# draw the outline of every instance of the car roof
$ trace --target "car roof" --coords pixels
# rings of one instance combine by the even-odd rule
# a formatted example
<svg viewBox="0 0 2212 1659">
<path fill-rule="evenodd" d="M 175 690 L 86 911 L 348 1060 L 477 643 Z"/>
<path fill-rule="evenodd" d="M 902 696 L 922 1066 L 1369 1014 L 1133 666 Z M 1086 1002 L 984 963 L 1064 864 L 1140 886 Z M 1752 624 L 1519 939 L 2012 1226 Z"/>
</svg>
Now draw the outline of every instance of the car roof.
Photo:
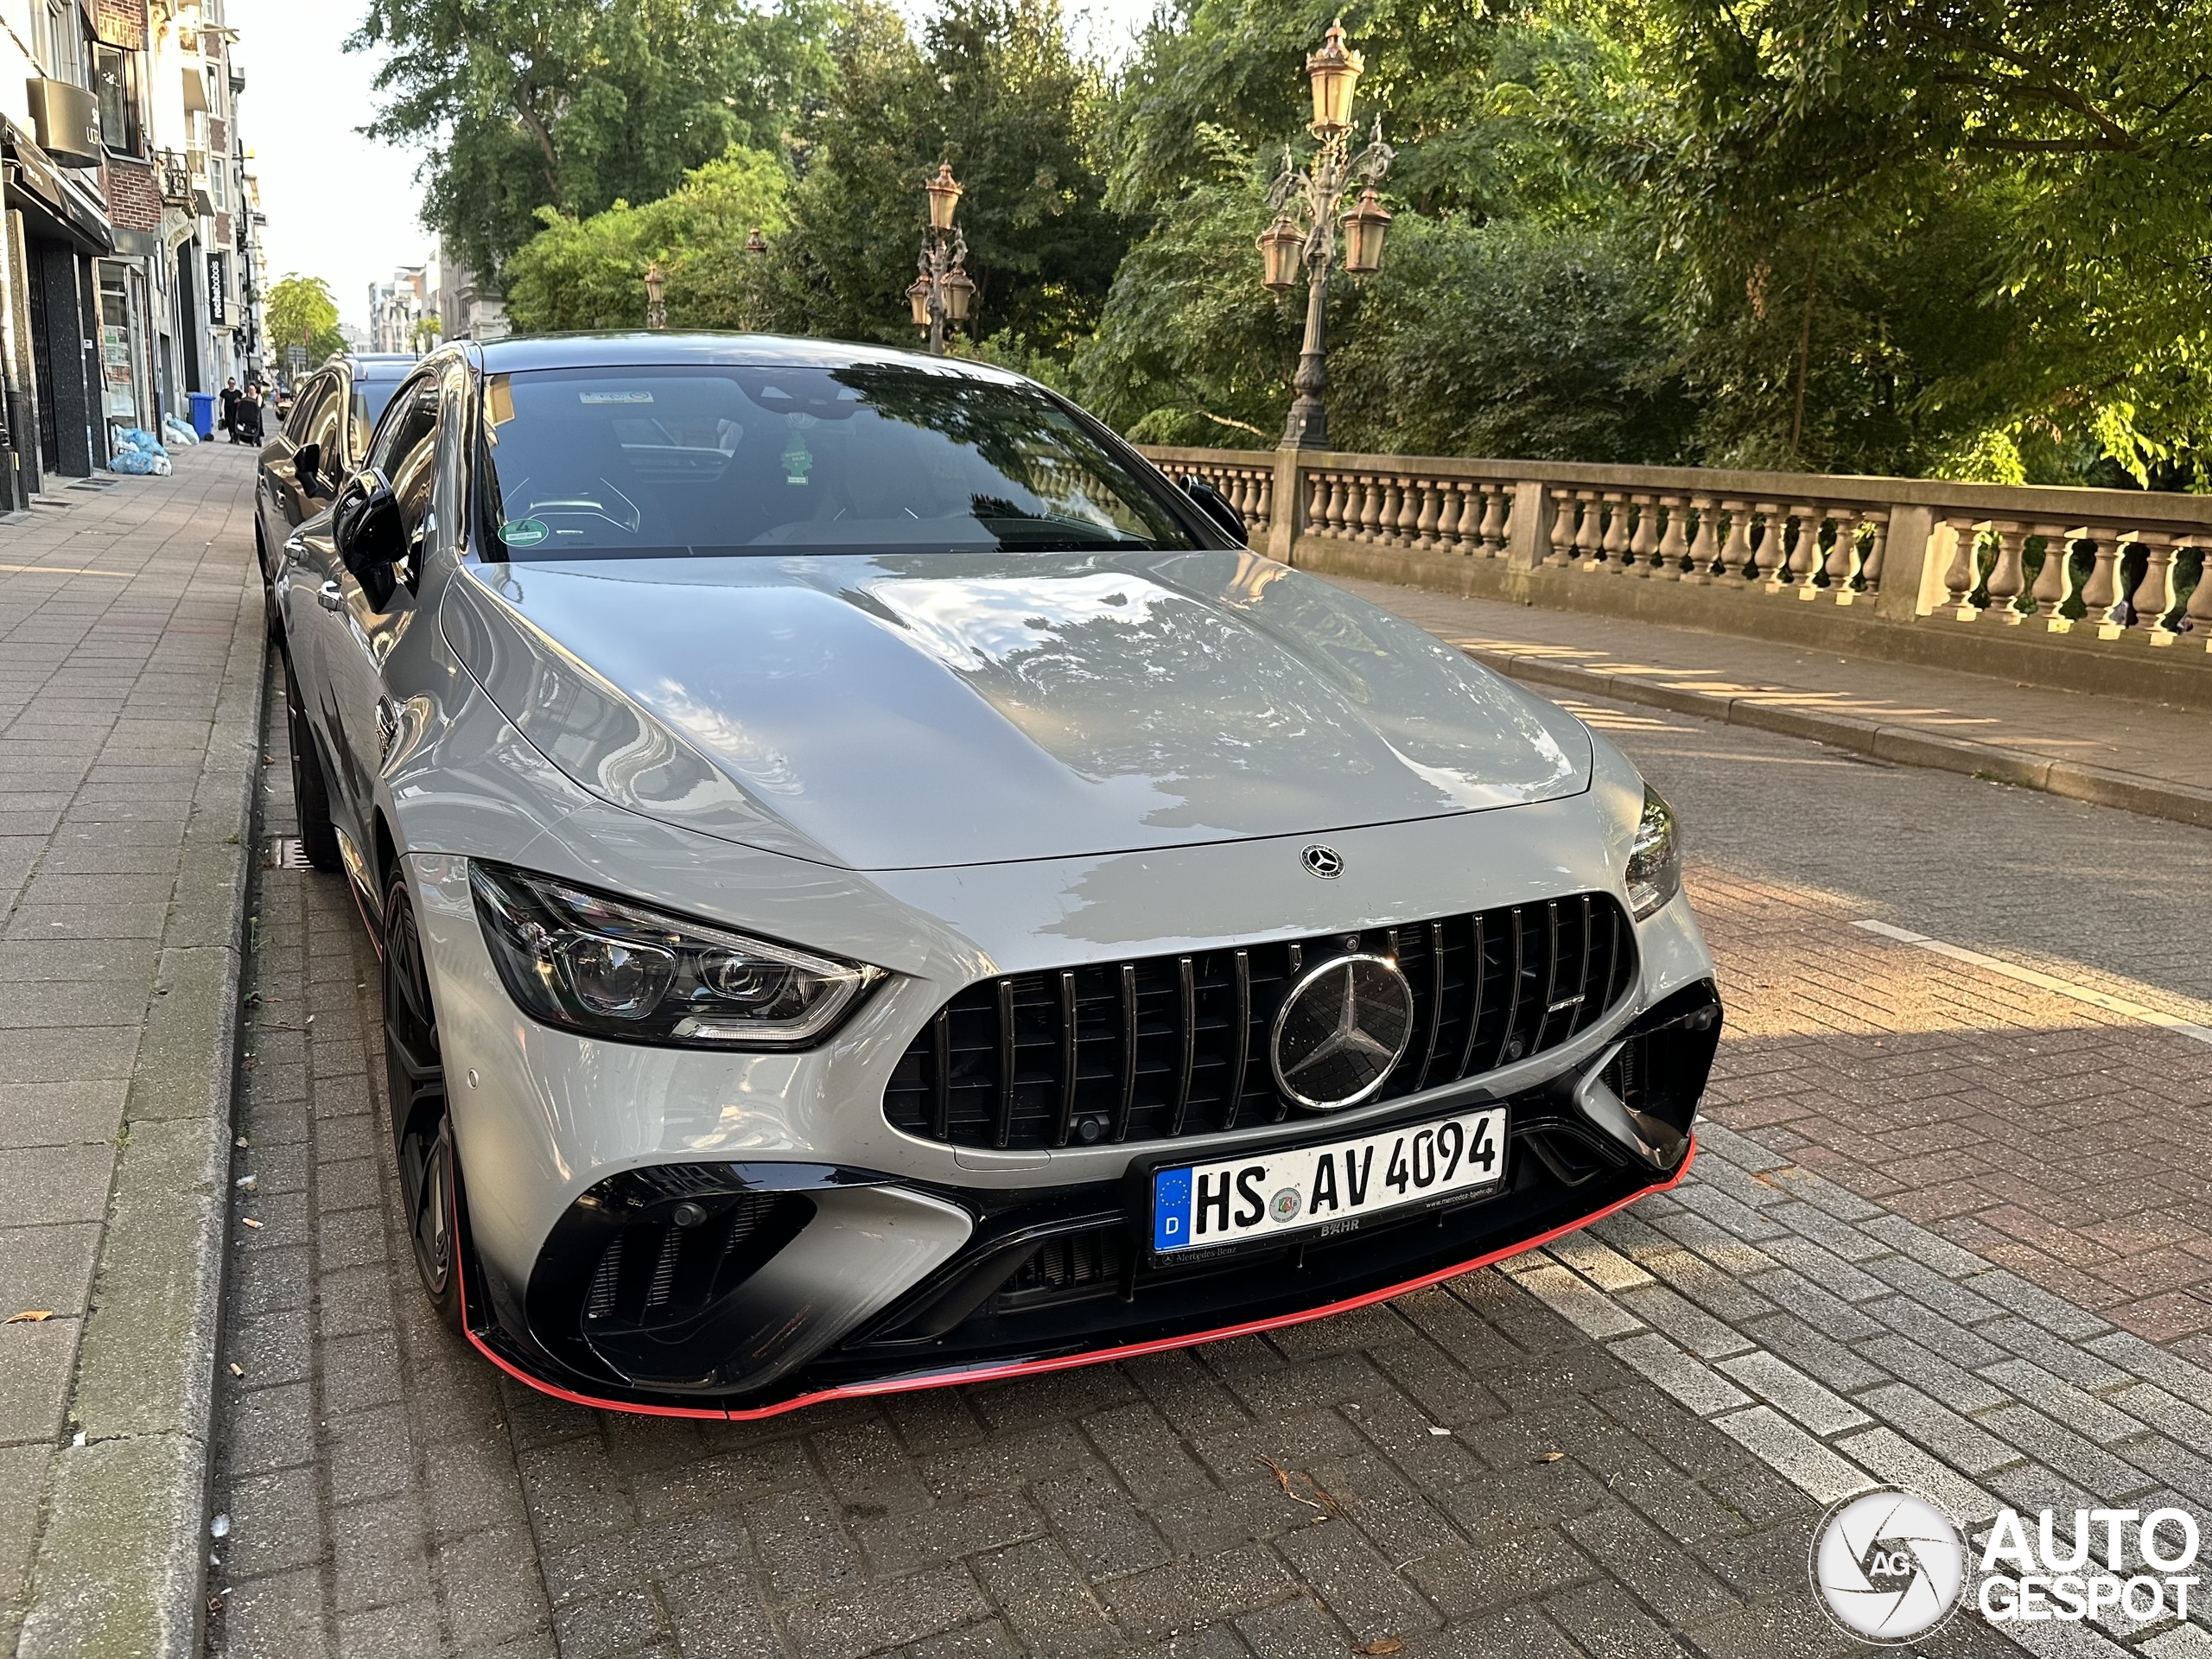
<svg viewBox="0 0 2212 1659">
<path fill-rule="evenodd" d="M 488 373 L 554 368 L 632 367 L 686 363 L 715 363 L 754 365 L 787 365 L 831 369 L 873 365 L 927 365 L 944 372 L 1010 385 L 1023 383 L 1021 377 L 989 365 L 883 346 L 812 339 L 741 333 L 636 331 L 629 332 L 514 336 L 481 344 L 482 364 Z"/>
<path fill-rule="evenodd" d="M 343 365 L 364 378 L 380 378 L 402 375 L 422 359 L 408 353 L 333 353 L 318 368 Z"/>
</svg>

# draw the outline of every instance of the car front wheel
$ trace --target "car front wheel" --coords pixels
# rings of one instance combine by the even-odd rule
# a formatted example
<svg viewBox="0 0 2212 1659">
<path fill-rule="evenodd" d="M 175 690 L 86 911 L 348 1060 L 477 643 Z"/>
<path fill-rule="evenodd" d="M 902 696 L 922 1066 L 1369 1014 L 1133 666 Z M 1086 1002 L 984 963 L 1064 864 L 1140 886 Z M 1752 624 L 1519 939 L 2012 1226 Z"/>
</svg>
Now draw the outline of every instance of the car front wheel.
<svg viewBox="0 0 2212 1659">
<path fill-rule="evenodd" d="M 341 863 L 337 833 L 330 816 L 327 787 L 296 677 L 288 655 L 283 661 L 285 697 L 294 801 L 303 854 L 311 868 L 322 872 L 336 871 Z"/>
<path fill-rule="evenodd" d="M 385 1044 L 388 1096 L 397 1140 L 399 1168 L 415 1257 L 424 1291 L 444 1323 L 458 1332 L 462 1325 L 457 1172 L 435 1019 L 413 906 L 403 876 L 393 875 L 384 906 L 384 961 Z"/>
</svg>

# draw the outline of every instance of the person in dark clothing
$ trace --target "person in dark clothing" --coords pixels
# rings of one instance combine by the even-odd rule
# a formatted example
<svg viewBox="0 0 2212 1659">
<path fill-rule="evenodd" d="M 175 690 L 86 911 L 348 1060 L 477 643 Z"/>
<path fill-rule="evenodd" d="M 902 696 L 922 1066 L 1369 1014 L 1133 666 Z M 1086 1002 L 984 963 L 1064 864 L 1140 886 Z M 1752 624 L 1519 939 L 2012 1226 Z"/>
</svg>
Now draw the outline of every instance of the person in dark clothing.
<svg viewBox="0 0 2212 1659">
<path fill-rule="evenodd" d="M 233 407 L 232 420 L 232 441 L 259 446 L 263 442 L 263 408 L 259 382 L 250 380 Z"/>
<path fill-rule="evenodd" d="M 219 395 L 219 415 L 218 424 L 220 429 L 231 434 L 231 441 L 234 443 L 239 441 L 234 426 L 237 407 L 242 396 L 235 378 L 226 380 L 225 387 Z"/>
</svg>

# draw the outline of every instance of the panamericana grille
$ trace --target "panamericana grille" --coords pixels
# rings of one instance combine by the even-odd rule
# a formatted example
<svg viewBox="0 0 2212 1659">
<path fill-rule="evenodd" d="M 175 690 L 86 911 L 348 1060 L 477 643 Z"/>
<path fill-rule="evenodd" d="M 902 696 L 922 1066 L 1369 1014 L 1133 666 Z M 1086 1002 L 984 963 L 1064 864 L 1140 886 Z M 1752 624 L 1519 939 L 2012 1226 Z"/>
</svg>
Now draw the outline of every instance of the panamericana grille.
<svg viewBox="0 0 2212 1659">
<path fill-rule="evenodd" d="M 1185 956 L 1171 956 L 1002 977 L 962 990 L 925 1027 L 901 1058 L 885 1094 L 885 1116 L 896 1128 L 936 1141 L 974 1147 L 1028 1149 L 1162 1139 L 1281 1122 L 1292 1108 L 1274 1084 L 1266 1047 L 1277 1006 L 1305 969 L 1354 950 L 1395 959 L 1414 992 L 1414 1023 L 1408 1049 L 1376 1098 L 1384 1100 L 1481 1075 L 1564 1043 L 1608 1011 L 1630 987 L 1636 969 L 1633 929 L 1611 896 L 1591 893 L 1406 925 Z"/>
</svg>

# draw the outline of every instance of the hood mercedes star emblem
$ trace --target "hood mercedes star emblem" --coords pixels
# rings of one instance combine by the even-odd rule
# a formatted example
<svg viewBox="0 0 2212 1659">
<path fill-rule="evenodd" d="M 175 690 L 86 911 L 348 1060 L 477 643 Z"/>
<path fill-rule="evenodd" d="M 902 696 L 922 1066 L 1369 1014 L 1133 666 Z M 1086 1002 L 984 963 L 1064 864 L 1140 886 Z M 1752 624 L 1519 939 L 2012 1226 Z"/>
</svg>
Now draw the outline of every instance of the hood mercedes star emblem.
<svg viewBox="0 0 2212 1659">
<path fill-rule="evenodd" d="M 1312 969 L 1294 984 L 1276 1014 L 1271 1035 L 1270 1058 L 1276 1083 L 1288 1098 L 1311 1109 L 1332 1110 L 1356 1103 L 1378 1090 L 1405 1052 L 1411 1037 L 1413 1000 L 1409 986 L 1394 961 L 1373 955 L 1356 954 L 1335 958 Z"/>
<path fill-rule="evenodd" d="M 1323 879 L 1334 879 L 1341 875 L 1344 868 L 1344 861 L 1336 849 L 1325 844 L 1315 843 L 1305 847 L 1301 854 L 1301 861 L 1308 873 Z"/>
</svg>

